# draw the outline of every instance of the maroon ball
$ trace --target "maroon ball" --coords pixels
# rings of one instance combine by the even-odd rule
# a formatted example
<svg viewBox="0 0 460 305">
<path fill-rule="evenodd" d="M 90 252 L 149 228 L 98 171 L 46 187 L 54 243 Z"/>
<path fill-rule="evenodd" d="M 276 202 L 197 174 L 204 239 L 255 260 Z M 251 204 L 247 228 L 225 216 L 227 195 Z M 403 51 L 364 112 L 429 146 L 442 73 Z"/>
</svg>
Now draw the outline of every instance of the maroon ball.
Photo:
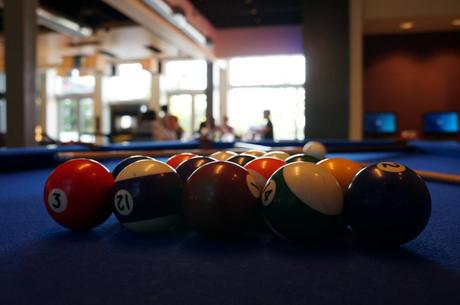
<svg viewBox="0 0 460 305">
<path fill-rule="evenodd" d="M 180 177 L 183 182 L 185 183 L 192 173 L 200 167 L 207 163 L 212 162 L 217 160 L 215 159 L 210 157 L 204 156 L 199 156 L 187 160 L 182 162 L 176 169 L 176 170 Z"/>
<path fill-rule="evenodd" d="M 185 185 L 183 201 L 185 217 L 190 226 L 200 232 L 213 237 L 224 237 L 238 235 L 246 230 L 257 211 L 257 207 L 260 200 L 260 192 L 253 178 L 246 169 L 236 164 L 226 161 L 217 161 L 205 164 L 197 170 L 190 176 Z"/>
<path fill-rule="evenodd" d="M 232 157 L 229 159 L 227 161 L 235 163 L 239 165 L 243 166 L 249 162 L 255 159 L 256 159 L 256 157 L 252 155 L 246 154 L 242 154 Z"/>
</svg>

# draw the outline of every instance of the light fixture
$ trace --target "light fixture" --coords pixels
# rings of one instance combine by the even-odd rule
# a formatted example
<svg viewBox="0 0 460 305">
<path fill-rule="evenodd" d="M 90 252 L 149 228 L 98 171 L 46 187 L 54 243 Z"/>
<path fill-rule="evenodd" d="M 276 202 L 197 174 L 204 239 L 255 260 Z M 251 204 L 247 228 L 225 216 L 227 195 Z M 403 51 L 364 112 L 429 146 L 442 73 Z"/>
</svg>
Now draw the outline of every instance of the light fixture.
<svg viewBox="0 0 460 305">
<path fill-rule="evenodd" d="M 399 27 L 403 30 L 409 30 L 413 28 L 414 28 L 414 23 L 409 21 L 405 22 L 403 22 L 399 24 Z"/>
<path fill-rule="evenodd" d="M 188 22 L 183 13 L 179 12 L 175 12 L 171 7 L 162 0 L 144 0 L 144 3 L 169 22 L 178 28 L 190 38 L 196 42 L 202 45 L 207 45 L 207 38 L 197 29 Z"/>
<path fill-rule="evenodd" d="M 58 16 L 47 11 L 39 7 L 36 12 L 37 14 L 38 24 L 39 24 L 55 31 L 66 35 L 78 37 L 88 37 L 92 35 L 93 31 L 89 28 L 80 26 L 80 25 L 68 19 Z"/>
<path fill-rule="evenodd" d="M 460 18 L 455 18 L 457 19 L 452 20 L 451 24 L 454 26 L 460 26 Z"/>
<path fill-rule="evenodd" d="M 80 75 L 80 73 L 79 69 L 75 68 L 73 68 L 70 72 L 70 77 L 73 78 L 78 78 Z"/>
</svg>

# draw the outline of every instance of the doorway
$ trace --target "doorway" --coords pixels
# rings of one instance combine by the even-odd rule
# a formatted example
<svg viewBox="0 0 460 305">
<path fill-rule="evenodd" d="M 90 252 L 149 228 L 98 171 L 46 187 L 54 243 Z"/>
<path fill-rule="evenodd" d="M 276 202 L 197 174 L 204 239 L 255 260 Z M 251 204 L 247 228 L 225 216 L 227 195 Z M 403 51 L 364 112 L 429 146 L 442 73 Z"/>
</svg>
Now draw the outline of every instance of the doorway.
<svg viewBox="0 0 460 305">
<path fill-rule="evenodd" d="M 58 100 L 58 136 L 60 142 L 95 142 L 94 101 L 89 97 L 63 97 Z"/>
<path fill-rule="evenodd" d="M 179 121 L 180 126 L 184 129 L 184 138 L 188 139 L 192 138 L 194 133 L 198 131 L 200 123 L 206 121 L 206 107 L 207 109 L 206 95 L 202 93 L 188 92 L 190 93 L 179 93 L 169 94 L 168 98 L 168 102 L 169 110 L 170 114 L 177 116 Z"/>
</svg>

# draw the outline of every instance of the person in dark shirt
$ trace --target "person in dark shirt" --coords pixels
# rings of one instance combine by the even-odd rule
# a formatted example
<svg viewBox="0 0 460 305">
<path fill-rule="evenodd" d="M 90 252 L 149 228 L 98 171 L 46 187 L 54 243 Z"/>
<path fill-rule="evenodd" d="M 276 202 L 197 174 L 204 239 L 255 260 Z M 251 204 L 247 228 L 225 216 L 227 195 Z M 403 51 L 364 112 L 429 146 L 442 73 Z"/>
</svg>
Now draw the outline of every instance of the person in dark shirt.
<svg viewBox="0 0 460 305">
<path fill-rule="evenodd" d="M 270 110 L 264 110 L 263 114 L 265 121 L 266 119 L 266 124 L 261 133 L 262 139 L 269 140 L 273 140 L 274 138 L 273 125 L 271 121 L 270 114 Z"/>
</svg>

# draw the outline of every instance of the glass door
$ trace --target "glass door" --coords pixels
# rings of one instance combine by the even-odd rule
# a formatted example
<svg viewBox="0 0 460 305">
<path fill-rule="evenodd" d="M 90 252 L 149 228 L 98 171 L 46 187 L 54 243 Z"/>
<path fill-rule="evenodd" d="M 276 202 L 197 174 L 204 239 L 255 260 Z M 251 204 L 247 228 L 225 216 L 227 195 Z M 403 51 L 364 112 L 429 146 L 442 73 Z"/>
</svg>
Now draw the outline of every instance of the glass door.
<svg viewBox="0 0 460 305">
<path fill-rule="evenodd" d="M 91 98 L 83 98 L 79 100 L 79 138 L 81 142 L 91 143 L 95 141 L 95 125 L 93 99 Z"/>
<path fill-rule="evenodd" d="M 85 97 L 83 98 L 64 98 L 59 100 L 58 119 L 58 129 L 59 141 L 64 142 L 80 142 L 78 141 L 87 142 L 94 142 L 94 110 L 92 98 Z"/>
<path fill-rule="evenodd" d="M 194 133 L 198 131 L 200 123 L 206 120 L 206 109 L 207 105 L 206 100 L 206 95 L 201 93 L 186 93 L 182 94 L 174 94 L 170 95 L 168 100 L 169 104 L 169 110 L 170 114 L 178 117 L 179 122 L 180 126 L 184 129 L 184 138 L 191 138 Z"/>
</svg>

